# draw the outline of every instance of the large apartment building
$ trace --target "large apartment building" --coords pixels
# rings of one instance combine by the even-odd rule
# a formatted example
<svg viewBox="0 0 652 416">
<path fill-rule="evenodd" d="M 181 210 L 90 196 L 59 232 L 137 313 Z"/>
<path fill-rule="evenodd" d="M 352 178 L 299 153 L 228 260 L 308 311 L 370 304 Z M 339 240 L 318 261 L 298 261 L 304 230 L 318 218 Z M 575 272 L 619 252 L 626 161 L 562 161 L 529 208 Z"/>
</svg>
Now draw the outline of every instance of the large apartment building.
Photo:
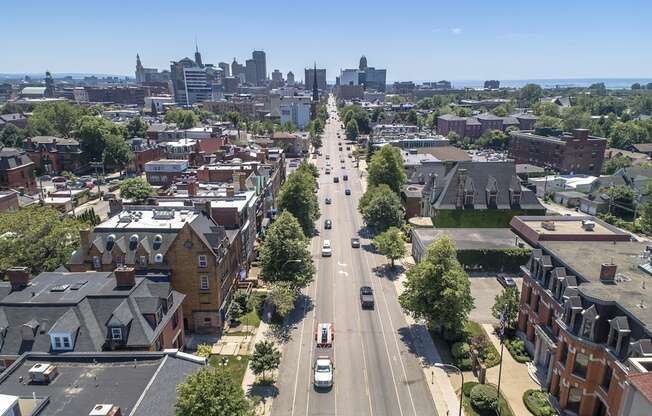
<svg viewBox="0 0 652 416">
<path fill-rule="evenodd" d="M 607 146 L 607 139 L 589 135 L 588 129 L 575 129 L 570 133 L 561 133 L 553 135 L 544 135 L 542 131 L 516 131 L 511 133 L 509 153 L 517 164 L 529 164 L 549 167 L 561 174 L 586 174 L 596 176 L 600 176 L 604 159 L 605 150 Z"/>
<path fill-rule="evenodd" d="M 647 412 L 632 412 L 632 397 L 637 394 L 640 374 L 644 374 L 649 384 L 652 368 L 652 299 L 646 287 L 652 275 L 649 246 L 639 242 L 593 241 L 589 245 L 571 241 L 540 241 L 538 249 L 533 250 L 530 260 L 522 269 L 524 277 L 518 321 L 518 327 L 534 357 L 533 361 L 544 388 L 554 396 L 563 410 L 579 416 L 591 416 L 649 414 L 651 408 L 648 402 Z"/>
<path fill-rule="evenodd" d="M 464 117 L 453 114 L 445 114 L 437 118 L 437 133 L 447 137 L 449 133 L 455 132 L 461 140 L 467 137 L 473 139 L 479 138 L 485 133 L 491 130 L 496 130 L 505 131 L 510 127 L 515 127 L 521 130 L 526 130 L 533 129 L 537 118 L 531 114 L 522 113 L 506 117 L 499 117 L 489 113 L 486 113 L 471 117 Z"/>
</svg>

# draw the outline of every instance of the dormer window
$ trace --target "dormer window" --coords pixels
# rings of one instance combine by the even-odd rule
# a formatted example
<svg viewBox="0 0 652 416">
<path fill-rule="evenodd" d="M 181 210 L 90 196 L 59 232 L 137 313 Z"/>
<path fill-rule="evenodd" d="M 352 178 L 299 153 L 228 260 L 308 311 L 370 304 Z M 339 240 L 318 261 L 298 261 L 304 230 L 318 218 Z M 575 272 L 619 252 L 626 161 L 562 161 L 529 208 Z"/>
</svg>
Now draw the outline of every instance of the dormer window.
<svg viewBox="0 0 652 416">
<path fill-rule="evenodd" d="M 594 340 L 594 330 L 596 321 L 599 317 L 597 314 L 596 308 L 593 304 L 591 307 L 586 310 L 582 312 L 583 318 L 581 330 L 581 336 L 592 341 Z"/>
<path fill-rule="evenodd" d="M 115 242 L 115 238 L 116 238 L 114 234 L 111 234 L 106 237 L 106 249 L 107 251 L 111 251 L 113 247 Z"/>
<path fill-rule="evenodd" d="M 100 257 L 98 256 L 93 256 L 93 266 L 95 269 L 99 269 L 101 268 L 101 264 Z"/>
<path fill-rule="evenodd" d="M 162 236 L 159 234 L 158 234 L 154 237 L 153 244 L 153 248 L 154 250 L 158 250 L 160 247 L 162 243 Z"/>
<path fill-rule="evenodd" d="M 112 327 L 111 330 L 111 339 L 114 341 L 122 341 L 123 338 L 122 333 L 122 329 L 118 327 Z"/>
<path fill-rule="evenodd" d="M 489 194 L 488 201 L 488 205 L 492 207 L 495 207 L 497 204 L 497 192 L 495 191 L 491 191 Z"/>
<path fill-rule="evenodd" d="M 56 334 L 50 334 L 51 342 L 51 347 L 53 351 L 68 351 L 72 349 L 72 340 L 70 334 L 58 333 Z"/>
<path fill-rule="evenodd" d="M 511 193 L 510 199 L 511 201 L 510 202 L 512 206 L 520 206 L 521 194 L 520 190 L 513 190 Z"/>
<path fill-rule="evenodd" d="M 129 237 L 129 249 L 133 251 L 134 250 L 137 248 L 139 242 L 139 238 L 137 234 L 134 234 Z"/>
<path fill-rule="evenodd" d="M 464 205 L 469 206 L 473 205 L 474 203 L 474 195 L 472 191 L 465 191 L 464 198 Z"/>
<path fill-rule="evenodd" d="M 608 347 L 612 349 L 616 355 L 619 355 L 622 350 L 623 345 L 627 345 L 630 331 L 627 318 L 624 316 L 619 316 L 614 318 L 609 321 L 610 325 L 610 329 L 608 338 L 607 343 Z"/>
</svg>

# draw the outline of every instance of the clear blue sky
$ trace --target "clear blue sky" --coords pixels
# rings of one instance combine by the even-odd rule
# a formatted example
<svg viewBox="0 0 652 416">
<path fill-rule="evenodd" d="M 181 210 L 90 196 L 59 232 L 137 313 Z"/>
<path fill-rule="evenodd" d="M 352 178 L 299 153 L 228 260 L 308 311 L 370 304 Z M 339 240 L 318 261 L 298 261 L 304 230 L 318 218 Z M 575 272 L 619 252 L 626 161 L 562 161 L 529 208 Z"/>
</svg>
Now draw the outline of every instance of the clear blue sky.
<svg viewBox="0 0 652 416">
<path fill-rule="evenodd" d="M 243 63 L 255 48 L 266 50 L 269 74 L 275 67 L 285 73 L 291 69 L 299 79 L 303 79 L 303 68 L 317 59 L 318 66 L 327 68 L 329 81 L 333 79 L 340 68 L 357 66 L 360 55 L 366 54 L 370 66 L 388 69 L 388 80 L 572 78 L 595 77 L 648 77 L 652 75 L 652 4 L 651 0 L 551 0 L 541 1 L 485 0 L 319 1 L 253 0 L 141 1 L 50 0 L 46 1 L 2 0 L 0 7 L 0 35 L 3 41 L 0 63 L 0 73 L 39 72 L 49 69 L 55 73 L 74 72 L 133 75 L 137 51 L 146 67 L 169 68 L 169 61 L 193 55 L 195 35 L 205 63 L 231 62 L 234 56 Z"/>
</svg>

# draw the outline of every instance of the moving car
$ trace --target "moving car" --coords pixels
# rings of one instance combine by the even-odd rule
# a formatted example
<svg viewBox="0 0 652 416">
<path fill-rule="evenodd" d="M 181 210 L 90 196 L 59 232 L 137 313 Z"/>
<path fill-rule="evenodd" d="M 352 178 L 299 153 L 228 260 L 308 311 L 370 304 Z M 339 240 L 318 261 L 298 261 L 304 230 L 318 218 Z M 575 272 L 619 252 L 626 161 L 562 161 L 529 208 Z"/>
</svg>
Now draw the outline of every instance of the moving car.
<svg viewBox="0 0 652 416">
<path fill-rule="evenodd" d="M 351 238 L 351 244 L 352 248 L 359 248 L 360 246 L 360 239 L 356 237 L 352 237 L 354 238 Z"/>
<path fill-rule="evenodd" d="M 326 219 L 324 223 L 324 228 L 327 229 L 332 229 L 332 221 L 330 219 Z"/>
<path fill-rule="evenodd" d="M 339 183 L 339 177 L 335 176 L 333 179 L 334 184 L 335 183 Z"/>
<path fill-rule="evenodd" d="M 329 160 L 330 159 L 330 155 L 326 154 L 325 157 L 326 160 Z"/>
<path fill-rule="evenodd" d="M 318 356 L 313 367 L 314 373 L 314 384 L 315 388 L 329 388 L 333 386 L 334 372 L 334 366 L 332 360 L 327 356 Z"/>
<path fill-rule="evenodd" d="M 332 203 L 331 198 L 327 197 L 326 199 L 325 197 L 325 204 L 330 205 Z"/>
<path fill-rule="evenodd" d="M 368 308 L 373 310 L 374 306 L 374 301 L 373 290 L 371 287 L 367 286 L 362 286 L 360 289 L 360 295 L 361 307 L 364 309 Z"/>
<path fill-rule="evenodd" d="M 516 288 L 516 282 L 510 277 L 502 273 L 497 274 L 497 279 L 502 286 L 506 288 Z"/>
<path fill-rule="evenodd" d="M 345 195 L 351 195 L 351 190 L 347 188 L 346 190 L 345 188 Z"/>
<path fill-rule="evenodd" d="M 333 346 L 333 344 L 335 333 L 334 327 L 332 323 L 319 323 L 315 331 L 315 336 L 316 346 L 319 348 L 329 348 Z"/>
<path fill-rule="evenodd" d="M 332 250 L 331 241 L 329 240 L 324 240 L 322 245 L 322 249 L 321 254 L 322 252 L 322 257 L 330 257 L 332 254 Z"/>
<path fill-rule="evenodd" d="M 346 150 L 350 150 L 350 146 L 346 146 Z"/>
<path fill-rule="evenodd" d="M 331 170 L 328 166 L 325 170 L 325 174 L 329 175 L 331 172 Z"/>
<path fill-rule="evenodd" d="M 344 181 L 348 181 L 348 175 L 343 175 L 343 179 Z"/>
</svg>

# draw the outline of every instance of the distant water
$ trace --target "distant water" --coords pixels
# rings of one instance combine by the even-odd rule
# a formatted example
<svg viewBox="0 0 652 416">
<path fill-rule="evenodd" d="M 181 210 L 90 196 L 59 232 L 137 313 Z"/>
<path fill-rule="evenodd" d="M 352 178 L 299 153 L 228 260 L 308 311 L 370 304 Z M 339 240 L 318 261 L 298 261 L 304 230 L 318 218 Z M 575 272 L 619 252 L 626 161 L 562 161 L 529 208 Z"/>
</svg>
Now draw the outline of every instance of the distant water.
<svg viewBox="0 0 652 416">
<path fill-rule="evenodd" d="M 529 83 L 537 84 L 545 88 L 554 88 L 587 87 L 595 83 L 603 82 L 608 89 L 630 89 L 631 85 L 638 82 L 643 85 L 652 82 L 652 78 L 578 78 L 574 79 L 568 78 L 562 78 L 558 79 L 535 79 L 513 80 L 500 80 L 500 86 L 510 88 L 519 88 Z M 484 88 L 484 80 L 452 80 L 451 82 L 454 88 Z"/>
</svg>

